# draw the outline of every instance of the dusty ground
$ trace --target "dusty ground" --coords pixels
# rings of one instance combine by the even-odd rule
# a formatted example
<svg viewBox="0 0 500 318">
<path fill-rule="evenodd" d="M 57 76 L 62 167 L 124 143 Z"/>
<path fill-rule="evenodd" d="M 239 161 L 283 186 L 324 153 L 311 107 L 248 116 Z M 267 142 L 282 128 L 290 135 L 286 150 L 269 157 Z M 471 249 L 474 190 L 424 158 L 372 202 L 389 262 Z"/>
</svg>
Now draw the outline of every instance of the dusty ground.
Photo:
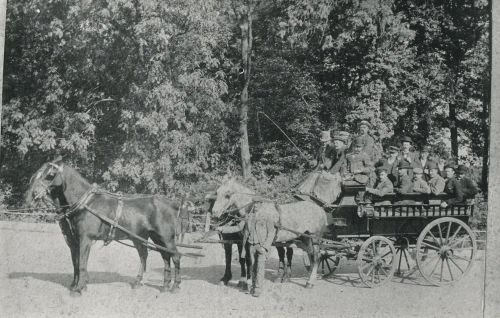
<svg viewBox="0 0 500 318">
<path fill-rule="evenodd" d="M 219 286 L 218 282 L 223 273 L 223 250 L 219 244 L 207 244 L 203 252 L 207 256 L 197 259 L 183 258 L 181 266 L 182 280 L 180 292 L 176 294 L 160 293 L 158 288 L 162 282 L 163 262 L 157 253 L 150 253 L 145 287 L 133 291 L 129 284 L 135 276 L 138 264 L 138 257 L 134 249 L 114 243 L 104 248 L 101 242 L 96 243 L 91 252 L 89 263 L 90 283 L 87 291 L 80 297 L 70 297 L 68 287 L 72 279 L 72 268 L 69 251 L 57 225 L 8 222 L 0 222 L 0 299 L 1 317 L 217 317 L 477 317 L 481 318 L 484 264 L 484 255 L 480 253 L 469 275 L 453 287 L 430 287 L 417 273 L 410 279 L 395 278 L 391 283 L 376 289 L 365 288 L 359 279 L 352 264 L 347 264 L 337 277 L 327 280 L 319 280 L 313 290 L 305 290 L 306 273 L 298 250 L 294 262 L 294 278 L 290 284 L 276 284 L 271 282 L 277 268 L 275 251 L 267 265 L 266 280 L 266 292 L 259 298 L 254 298 L 235 288 L 239 272 L 237 262 L 233 262 L 233 281 L 230 287 Z"/>
</svg>

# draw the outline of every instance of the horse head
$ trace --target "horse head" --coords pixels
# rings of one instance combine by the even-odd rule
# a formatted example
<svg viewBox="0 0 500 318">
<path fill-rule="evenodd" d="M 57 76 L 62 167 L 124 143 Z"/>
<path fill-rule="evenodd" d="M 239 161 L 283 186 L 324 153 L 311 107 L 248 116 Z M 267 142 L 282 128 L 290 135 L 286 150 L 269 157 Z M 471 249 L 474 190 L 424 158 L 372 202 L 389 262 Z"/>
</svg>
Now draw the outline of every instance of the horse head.
<svg viewBox="0 0 500 318">
<path fill-rule="evenodd" d="M 237 209 L 252 201 L 252 197 L 256 193 L 238 182 L 235 178 L 227 178 L 225 177 L 221 186 L 217 189 L 216 194 L 215 201 L 212 208 L 212 214 L 214 218 L 218 218 L 222 216 L 230 207 L 235 206 Z"/>
<path fill-rule="evenodd" d="M 64 181 L 62 173 L 63 173 L 64 165 L 60 156 L 53 161 L 45 163 L 35 173 L 31 178 L 29 186 L 24 197 L 26 206 L 31 207 L 41 201 L 46 201 L 47 197 L 55 187 L 62 186 Z"/>
</svg>

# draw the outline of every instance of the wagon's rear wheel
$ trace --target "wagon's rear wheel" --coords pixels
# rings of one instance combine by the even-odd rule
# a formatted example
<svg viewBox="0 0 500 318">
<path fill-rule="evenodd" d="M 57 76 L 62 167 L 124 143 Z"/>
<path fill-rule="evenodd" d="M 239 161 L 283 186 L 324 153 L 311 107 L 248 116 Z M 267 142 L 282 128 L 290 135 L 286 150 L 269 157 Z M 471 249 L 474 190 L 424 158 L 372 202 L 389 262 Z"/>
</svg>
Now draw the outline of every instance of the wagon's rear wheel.
<svg viewBox="0 0 500 318">
<path fill-rule="evenodd" d="M 340 259 L 337 255 L 333 254 L 329 254 L 328 251 L 323 251 L 320 257 L 319 264 L 321 271 L 322 276 L 323 278 L 327 278 L 331 276 L 335 271 L 338 267 Z"/>
<path fill-rule="evenodd" d="M 390 281 L 396 269 L 396 264 L 395 260 L 396 252 L 394 246 L 390 240 L 381 236 L 373 236 L 364 242 L 359 251 L 357 259 L 358 272 L 362 281 L 369 287 L 378 287 Z"/>
<path fill-rule="evenodd" d="M 443 217 L 432 222 L 427 225 L 419 236 L 417 243 L 417 253 L 416 255 L 418 268 L 422 275 L 428 282 L 437 286 L 452 284 L 460 280 L 471 268 L 477 249 L 475 237 L 472 231 L 468 225 L 462 221 L 451 217 Z"/>
</svg>

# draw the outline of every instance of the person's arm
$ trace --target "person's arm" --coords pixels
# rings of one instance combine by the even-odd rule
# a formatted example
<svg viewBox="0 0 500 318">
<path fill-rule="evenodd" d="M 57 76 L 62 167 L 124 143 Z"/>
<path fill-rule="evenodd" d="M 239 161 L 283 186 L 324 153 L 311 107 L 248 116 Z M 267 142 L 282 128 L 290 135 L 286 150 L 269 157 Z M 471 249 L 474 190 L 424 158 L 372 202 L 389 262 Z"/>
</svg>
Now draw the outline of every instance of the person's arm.
<svg viewBox="0 0 500 318">
<path fill-rule="evenodd" d="M 263 246 L 266 250 L 268 252 L 274 240 L 275 236 L 275 231 L 277 231 L 277 230 L 273 221 L 269 219 L 266 220 L 267 235 L 266 239 L 263 245 Z"/>
<path fill-rule="evenodd" d="M 238 224 L 234 225 L 221 226 L 216 229 L 218 231 L 225 234 L 236 233 L 243 231 L 243 230 L 245 226 L 246 220 L 241 220 Z"/>
<path fill-rule="evenodd" d="M 429 193 L 430 191 L 429 185 L 423 180 L 422 180 L 416 184 L 416 187 L 414 182 L 413 192 L 422 193 Z"/>
<path fill-rule="evenodd" d="M 384 182 L 383 187 L 380 189 L 373 189 L 369 192 L 377 196 L 381 197 L 389 193 L 393 192 L 394 188 L 391 181 L 387 182 Z"/>
<path fill-rule="evenodd" d="M 475 182 L 471 179 L 467 179 L 468 187 L 468 196 L 470 196 L 472 198 L 477 194 L 479 190 Z"/>
<path fill-rule="evenodd" d="M 435 195 L 437 195 L 443 192 L 445 187 L 445 181 L 441 178 L 437 178 L 437 182 L 434 184 L 429 184 L 430 192 L 431 193 Z"/>
<path fill-rule="evenodd" d="M 464 201 L 464 198 L 463 191 L 458 181 L 456 180 L 455 179 L 452 185 L 453 189 L 453 194 L 454 196 L 446 201 L 448 205 L 452 205 L 458 203 L 460 203 Z"/>
</svg>

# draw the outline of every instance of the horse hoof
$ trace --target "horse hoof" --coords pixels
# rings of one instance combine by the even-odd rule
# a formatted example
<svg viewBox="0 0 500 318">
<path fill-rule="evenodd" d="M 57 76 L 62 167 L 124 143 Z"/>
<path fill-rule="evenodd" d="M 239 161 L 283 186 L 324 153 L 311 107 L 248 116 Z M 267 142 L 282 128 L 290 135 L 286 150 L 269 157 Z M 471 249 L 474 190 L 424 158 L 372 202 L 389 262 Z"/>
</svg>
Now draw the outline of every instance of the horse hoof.
<svg viewBox="0 0 500 318">
<path fill-rule="evenodd" d="M 237 288 L 245 289 L 247 288 L 247 284 L 246 280 L 239 280 L 237 284 Z"/>
<path fill-rule="evenodd" d="M 73 297 L 80 297 L 82 295 L 81 291 L 73 290 L 71 291 L 70 292 L 70 296 Z"/>
<path fill-rule="evenodd" d="M 307 282 L 305 286 L 306 289 L 311 289 L 315 286 L 314 285 L 308 282 Z"/>
<path fill-rule="evenodd" d="M 281 279 L 281 283 L 287 283 L 291 282 L 290 277 L 284 277 Z"/>
<path fill-rule="evenodd" d="M 178 292 L 179 292 L 180 289 L 179 284 L 174 283 L 170 289 L 169 292 L 173 294 L 174 294 Z"/>
<path fill-rule="evenodd" d="M 141 282 L 134 282 L 131 284 L 131 288 L 133 289 L 137 289 L 143 286 L 143 283 Z"/>
<path fill-rule="evenodd" d="M 219 286 L 227 286 L 228 285 L 228 281 L 224 280 L 220 280 L 222 281 L 219 281 Z"/>
</svg>

